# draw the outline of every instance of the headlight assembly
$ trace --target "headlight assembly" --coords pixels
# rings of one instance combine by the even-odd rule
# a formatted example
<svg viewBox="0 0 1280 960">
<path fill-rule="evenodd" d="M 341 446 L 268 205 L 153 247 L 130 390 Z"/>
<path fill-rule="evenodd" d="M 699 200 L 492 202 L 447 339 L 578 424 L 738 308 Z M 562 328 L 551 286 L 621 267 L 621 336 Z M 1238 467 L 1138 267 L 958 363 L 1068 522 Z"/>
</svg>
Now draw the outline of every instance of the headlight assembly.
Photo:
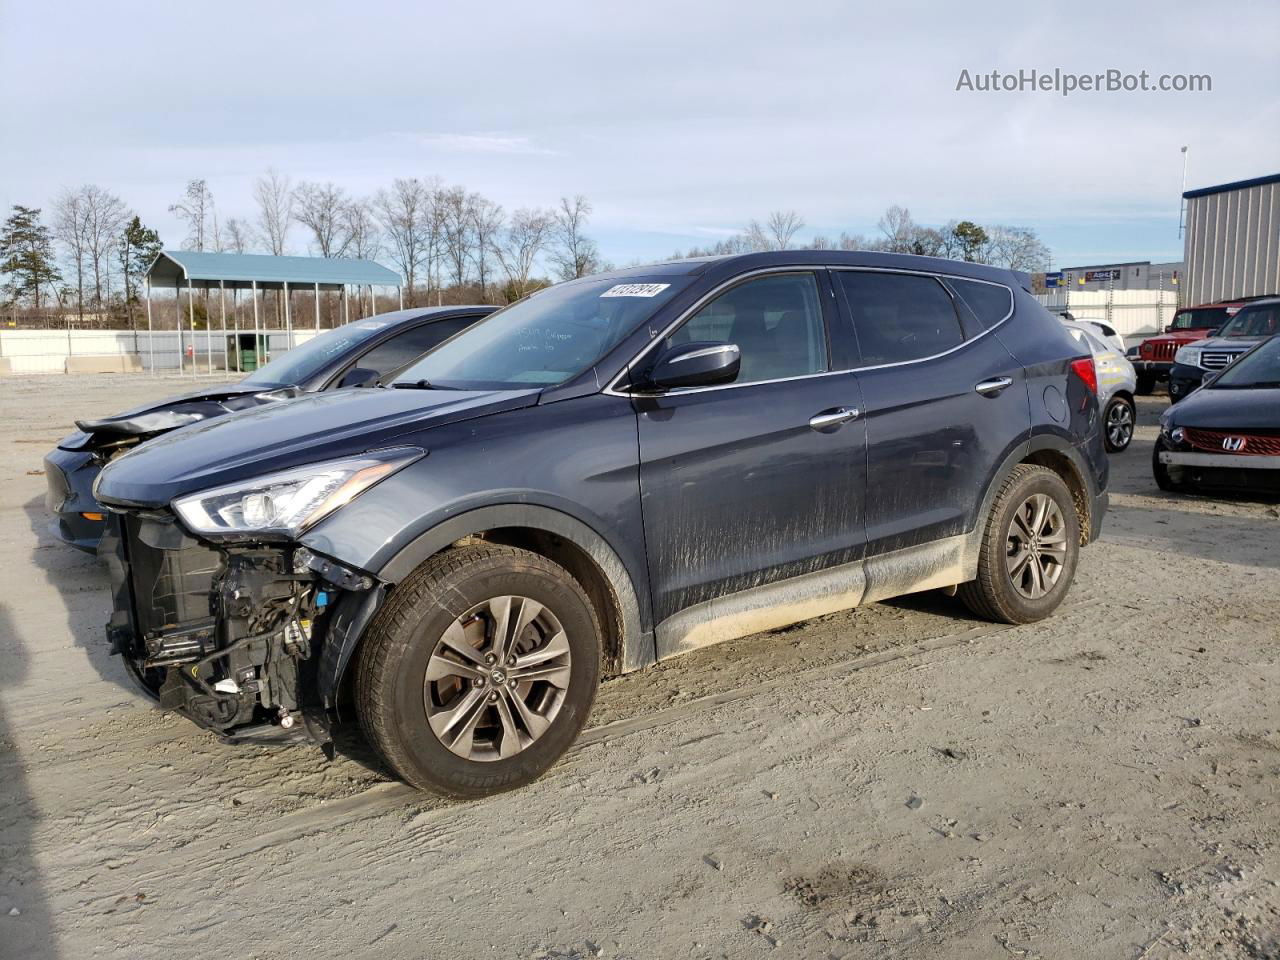
<svg viewBox="0 0 1280 960">
<path fill-rule="evenodd" d="M 1175 362 L 1186 365 L 1199 367 L 1200 363 L 1201 351 L 1199 348 L 1187 347 L 1181 347 L 1175 355 Z"/>
<path fill-rule="evenodd" d="M 344 459 L 322 462 L 203 491 L 175 499 L 172 508 L 192 532 L 215 538 L 248 538 L 258 536 L 279 536 L 293 538 L 376 483 L 422 457 L 425 452 L 417 448 L 397 448 Z"/>
</svg>

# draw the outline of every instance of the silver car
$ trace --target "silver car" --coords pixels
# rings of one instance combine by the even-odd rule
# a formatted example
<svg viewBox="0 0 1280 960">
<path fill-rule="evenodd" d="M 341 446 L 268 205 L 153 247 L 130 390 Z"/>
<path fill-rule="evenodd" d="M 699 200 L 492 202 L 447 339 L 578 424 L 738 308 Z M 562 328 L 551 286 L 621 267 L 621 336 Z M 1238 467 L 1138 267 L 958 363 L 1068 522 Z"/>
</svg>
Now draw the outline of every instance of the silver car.
<svg viewBox="0 0 1280 960">
<path fill-rule="evenodd" d="M 1125 450 L 1132 440 L 1135 423 L 1135 406 L 1136 372 L 1131 362 L 1111 344 L 1098 335 L 1091 322 L 1062 321 L 1075 339 L 1089 348 L 1093 356 L 1097 378 L 1097 391 L 1099 406 L 1103 411 L 1105 445 L 1108 452 L 1116 453 Z"/>
</svg>

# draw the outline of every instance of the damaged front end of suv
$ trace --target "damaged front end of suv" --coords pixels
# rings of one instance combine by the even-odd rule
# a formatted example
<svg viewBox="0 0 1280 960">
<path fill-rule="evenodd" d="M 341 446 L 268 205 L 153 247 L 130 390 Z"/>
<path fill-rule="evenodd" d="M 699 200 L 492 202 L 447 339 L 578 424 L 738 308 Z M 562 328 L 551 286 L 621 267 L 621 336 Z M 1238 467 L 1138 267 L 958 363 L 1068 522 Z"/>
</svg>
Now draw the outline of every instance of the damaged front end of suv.
<svg viewBox="0 0 1280 960">
<path fill-rule="evenodd" d="M 174 711 L 227 740 L 241 742 L 308 740 L 329 744 L 329 712 L 350 645 L 376 609 L 384 588 L 376 578 L 313 552 L 297 541 L 303 532 L 387 477 L 426 455 L 418 447 L 398 447 L 272 473 L 178 497 L 165 508 L 127 501 L 99 488 L 94 491 L 112 513 L 99 553 L 109 566 L 116 607 L 106 630 L 113 653 L 121 655 L 134 679 L 165 709 Z"/>
</svg>

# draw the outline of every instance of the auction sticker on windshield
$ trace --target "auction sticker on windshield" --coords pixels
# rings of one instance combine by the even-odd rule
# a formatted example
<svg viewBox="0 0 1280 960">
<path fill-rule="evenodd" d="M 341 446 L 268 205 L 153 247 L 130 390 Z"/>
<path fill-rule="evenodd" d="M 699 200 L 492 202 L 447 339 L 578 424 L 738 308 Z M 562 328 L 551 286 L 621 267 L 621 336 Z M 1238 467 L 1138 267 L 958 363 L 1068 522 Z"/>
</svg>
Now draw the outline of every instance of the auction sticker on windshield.
<svg viewBox="0 0 1280 960">
<path fill-rule="evenodd" d="M 653 297 L 668 288 L 671 284 L 661 283 L 638 283 L 634 284 L 622 284 L 613 286 L 601 294 L 601 298 L 614 297 Z"/>
</svg>

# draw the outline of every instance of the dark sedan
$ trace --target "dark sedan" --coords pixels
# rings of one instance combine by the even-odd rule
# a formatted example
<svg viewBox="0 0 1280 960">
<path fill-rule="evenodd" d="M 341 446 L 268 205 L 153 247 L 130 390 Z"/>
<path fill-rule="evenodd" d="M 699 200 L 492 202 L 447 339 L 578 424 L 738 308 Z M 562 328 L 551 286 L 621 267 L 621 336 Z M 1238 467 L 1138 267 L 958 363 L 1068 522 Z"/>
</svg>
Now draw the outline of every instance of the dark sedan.
<svg viewBox="0 0 1280 960">
<path fill-rule="evenodd" d="M 1241 489 L 1280 494 L 1280 336 L 1273 336 L 1239 358 L 1223 371 L 1208 378 L 1201 388 L 1165 412 L 1161 419 L 1162 430 L 1153 454 L 1154 477 L 1161 489 L 1176 490 L 1198 488 Z"/>
<path fill-rule="evenodd" d="M 94 552 L 105 528 L 104 509 L 93 500 L 92 485 L 103 465 L 142 441 L 188 424 L 310 393 L 352 386 L 368 386 L 411 362 L 497 308 L 492 306 L 450 306 L 401 310 L 371 317 L 319 334 L 270 361 L 237 383 L 214 385 L 103 419 L 75 421 L 79 429 L 62 440 L 44 459 L 48 487 L 45 501 L 54 518 L 52 529 L 60 540 L 87 552 Z"/>
</svg>

